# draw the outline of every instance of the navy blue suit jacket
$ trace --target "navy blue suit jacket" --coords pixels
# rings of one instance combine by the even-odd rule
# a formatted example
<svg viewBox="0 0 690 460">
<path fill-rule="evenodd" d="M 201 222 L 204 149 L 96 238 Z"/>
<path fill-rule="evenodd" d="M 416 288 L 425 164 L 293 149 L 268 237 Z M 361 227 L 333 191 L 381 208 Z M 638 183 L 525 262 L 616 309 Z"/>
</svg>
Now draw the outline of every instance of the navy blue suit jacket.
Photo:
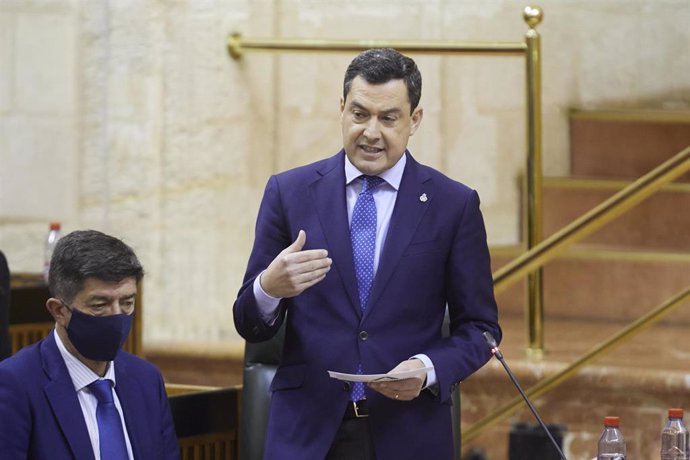
<svg viewBox="0 0 690 460">
<path fill-rule="evenodd" d="M 266 459 L 324 459 L 341 422 L 351 391 L 343 383 L 329 378 L 327 370 L 354 373 L 360 361 L 364 373 L 383 373 L 419 352 L 431 357 L 439 383 L 437 395 L 425 390 L 413 402 L 393 401 L 369 389 L 367 394 L 377 459 L 452 459 L 451 395 L 457 384 L 484 364 L 492 356 L 481 334 L 485 330 L 500 338 L 485 230 L 476 192 L 432 169 L 416 162 L 409 153 L 366 312 L 360 311 L 346 206 L 343 150 L 331 158 L 270 177 L 256 223 L 256 236 L 243 285 L 233 308 L 237 331 L 249 342 L 263 341 L 273 336 L 284 321 L 287 325 L 282 360 L 273 382 L 265 455 Z M 272 327 L 263 323 L 251 288 L 255 278 L 282 250 L 294 241 L 300 229 L 306 230 L 306 249 L 326 249 L 334 264 L 324 280 L 295 297 L 281 300 L 279 318 Z M 449 310 L 451 336 L 443 339 L 441 330 L 447 304 Z"/>
<path fill-rule="evenodd" d="M 15 355 L 0 363 L 0 457 L 4 460 L 94 460 L 93 450 L 76 392 L 66 366 L 59 352 L 53 334 L 51 332 L 45 339 L 21 350 Z M 179 459 L 179 449 L 162 377 L 154 366 L 135 356 L 121 351 L 115 360 L 116 391 L 122 407 L 130 441 L 135 459 Z"/>
</svg>

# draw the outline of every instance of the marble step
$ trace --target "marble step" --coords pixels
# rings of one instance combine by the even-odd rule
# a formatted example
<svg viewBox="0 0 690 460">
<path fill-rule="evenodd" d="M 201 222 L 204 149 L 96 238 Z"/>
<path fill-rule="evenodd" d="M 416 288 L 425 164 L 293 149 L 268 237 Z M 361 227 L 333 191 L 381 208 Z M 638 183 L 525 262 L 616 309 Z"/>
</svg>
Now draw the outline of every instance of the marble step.
<svg viewBox="0 0 690 460">
<path fill-rule="evenodd" d="M 649 250 L 690 252 L 690 188 L 690 184 L 673 182 L 583 240 L 582 243 L 602 245 L 613 248 L 631 248 Z M 631 182 L 609 180 L 562 178 L 545 178 L 543 184 L 543 193 L 544 237 L 549 236 L 626 187 Z"/>
<path fill-rule="evenodd" d="M 570 114 L 570 138 L 571 172 L 573 176 L 609 178 L 634 179 L 644 174 L 683 149 L 690 145 L 690 110 L 573 110 Z M 690 182 L 690 174 L 686 174 L 679 181 Z"/>
<path fill-rule="evenodd" d="M 626 321 L 633 320 L 686 288 L 690 285 L 690 254 L 662 252 L 615 250 L 583 246 L 576 246 L 544 266 L 544 309 L 546 317 L 575 320 Z M 525 283 L 519 281 L 496 295 L 501 317 L 525 315 Z M 495 271 L 521 253 L 522 249 L 515 247 L 492 247 L 492 269 Z M 690 307 L 674 313 L 671 321 L 690 325 Z"/>
<path fill-rule="evenodd" d="M 545 422 L 563 424 L 567 429 L 562 449 L 569 460 L 590 460 L 595 454 L 604 416 L 616 415 L 621 417 L 621 426 L 627 445 L 628 459 L 657 459 L 660 446 L 659 435 L 669 407 L 682 407 L 690 411 L 690 393 L 687 374 L 690 364 L 690 344 L 687 340 L 690 327 L 675 325 L 665 326 L 655 325 L 586 366 L 572 378 L 533 402 Z M 619 331 L 624 325 L 607 321 L 590 321 L 550 320 L 545 323 L 545 357 L 540 361 L 528 360 L 525 353 L 526 341 L 524 318 L 501 320 L 504 336 L 501 348 L 507 362 L 525 390 L 540 380 L 561 370 L 598 344 Z M 462 383 L 461 391 L 463 431 L 519 395 L 498 361 L 493 360 Z M 473 447 L 483 449 L 490 459 L 506 459 L 508 451 L 508 437 L 512 422 L 536 422 L 526 406 L 514 414 L 463 446 L 463 453 Z"/>
</svg>

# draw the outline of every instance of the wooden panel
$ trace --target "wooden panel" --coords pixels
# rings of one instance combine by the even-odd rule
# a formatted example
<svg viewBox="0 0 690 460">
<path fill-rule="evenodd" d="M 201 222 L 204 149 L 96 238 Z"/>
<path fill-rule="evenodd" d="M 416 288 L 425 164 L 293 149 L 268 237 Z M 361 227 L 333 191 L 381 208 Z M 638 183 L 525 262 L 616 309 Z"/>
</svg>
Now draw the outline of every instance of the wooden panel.
<svg viewBox="0 0 690 460">
<path fill-rule="evenodd" d="M 176 395 L 169 398 L 173 418 L 180 445 L 181 460 L 237 460 L 238 454 L 239 396 L 241 391 L 237 388 L 223 388 L 206 391 L 200 391 Z M 168 388 L 169 395 L 176 392 Z"/>
<path fill-rule="evenodd" d="M 238 448 L 236 436 L 236 432 L 232 431 L 217 433 L 206 435 L 193 436 L 184 438 L 179 438 L 181 460 L 236 460 Z"/>
<path fill-rule="evenodd" d="M 606 119 L 589 119 L 581 116 L 570 119 L 570 145 L 572 174 L 582 177 L 621 178 L 635 179 L 639 177 L 690 145 L 690 120 L 668 122 L 651 119 L 620 120 L 613 117 Z M 690 174 L 686 174 L 679 181 L 690 182 Z"/>
</svg>

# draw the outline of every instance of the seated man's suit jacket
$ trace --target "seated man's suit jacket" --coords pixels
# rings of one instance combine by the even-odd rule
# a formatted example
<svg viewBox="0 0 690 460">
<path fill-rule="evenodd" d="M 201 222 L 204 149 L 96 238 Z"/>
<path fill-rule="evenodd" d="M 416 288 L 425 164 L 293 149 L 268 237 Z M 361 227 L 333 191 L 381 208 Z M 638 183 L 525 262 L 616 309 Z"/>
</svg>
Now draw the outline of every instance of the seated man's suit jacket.
<svg viewBox="0 0 690 460">
<path fill-rule="evenodd" d="M 272 393 L 265 452 L 265 459 L 323 459 L 332 443 L 350 397 L 350 386 L 328 377 L 327 370 L 354 373 L 361 362 L 363 373 L 383 373 L 416 354 L 424 353 L 434 362 L 438 383 L 435 393 L 427 390 L 410 402 L 392 400 L 367 389 L 371 424 L 377 459 L 453 459 L 451 396 L 456 384 L 482 366 L 492 355 L 481 334 L 487 330 L 500 339 L 485 230 L 476 192 L 432 169 L 416 162 L 409 153 L 366 311 L 360 311 L 346 205 L 343 150 L 331 158 L 273 176 L 269 179 L 258 215 L 255 239 L 245 279 L 233 309 L 236 328 L 250 343 L 269 339 L 285 321 L 286 331 L 282 360 L 271 386 Z M 324 280 L 295 297 L 280 300 L 278 319 L 269 326 L 261 319 L 251 287 L 255 279 L 283 249 L 292 244 L 301 229 L 306 230 L 306 249 L 326 249 L 334 263 Z M 447 304 L 450 317 L 450 337 L 442 338 L 442 326 Z"/>
<path fill-rule="evenodd" d="M 0 457 L 4 460 L 87 460 L 95 458 L 84 418 L 73 383 L 51 332 L 45 339 L 21 350 L 15 355 L 0 363 Z M 159 372 L 154 366 L 135 356 L 121 351 L 114 361 L 115 367 L 116 391 L 122 407 L 130 441 L 135 459 L 179 459 L 179 449 L 163 381 Z"/>
</svg>

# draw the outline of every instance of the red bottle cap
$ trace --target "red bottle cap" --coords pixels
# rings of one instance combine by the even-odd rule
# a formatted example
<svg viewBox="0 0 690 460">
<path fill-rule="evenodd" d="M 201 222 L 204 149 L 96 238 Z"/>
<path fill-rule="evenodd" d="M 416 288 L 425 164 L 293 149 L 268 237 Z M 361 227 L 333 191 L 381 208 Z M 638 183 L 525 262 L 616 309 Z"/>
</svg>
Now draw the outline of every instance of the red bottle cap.
<svg viewBox="0 0 690 460">
<path fill-rule="evenodd" d="M 619 427 L 620 423 L 620 418 L 617 416 L 606 416 L 604 419 L 604 425 L 607 427 Z"/>
<path fill-rule="evenodd" d="M 61 228 L 61 223 L 59 222 L 51 222 L 50 225 L 50 230 L 60 230 Z"/>
<path fill-rule="evenodd" d="M 668 414 L 669 418 L 683 418 L 683 409 L 681 408 L 671 408 L 668 410 Z"/>
</svg>

